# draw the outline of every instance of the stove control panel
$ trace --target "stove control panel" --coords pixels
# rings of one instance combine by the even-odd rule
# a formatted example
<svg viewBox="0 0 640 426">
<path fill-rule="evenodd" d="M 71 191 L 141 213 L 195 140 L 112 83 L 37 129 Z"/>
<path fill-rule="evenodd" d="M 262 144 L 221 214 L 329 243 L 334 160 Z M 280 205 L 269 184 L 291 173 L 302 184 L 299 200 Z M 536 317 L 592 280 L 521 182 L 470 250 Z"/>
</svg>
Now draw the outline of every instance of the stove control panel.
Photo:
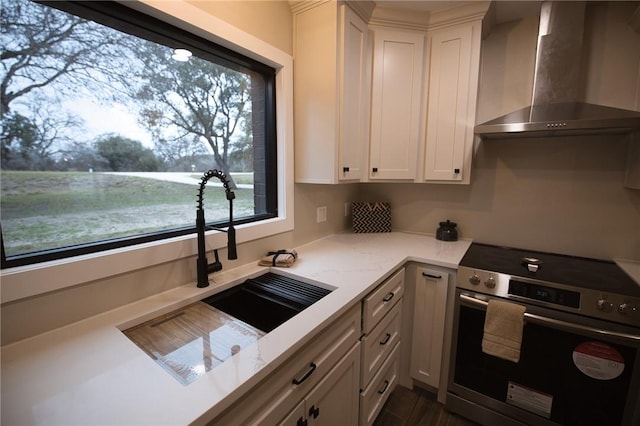
<svg viewBox="0 0 640 426">
<path fill-rule="evenodd" d="M 471 291 L 514 300 L 519 302 L 530 303 L 609 321 L 619 322 L 640 328 L 640 298 L 632 298 L 617 294 L 558 284 L 466 267 L 461 265 L 458 270 L 457 287 Z"/>
<path fill-rule="evenodd" d="M 600 318 L 605 319 L 609 319 L 614 321 L 627 323 L 636 326 L 640 327 L 640 300 L 615 294 L 600 294 L 595 303 L 596 309 L 601 313 Z"/>
</svg>

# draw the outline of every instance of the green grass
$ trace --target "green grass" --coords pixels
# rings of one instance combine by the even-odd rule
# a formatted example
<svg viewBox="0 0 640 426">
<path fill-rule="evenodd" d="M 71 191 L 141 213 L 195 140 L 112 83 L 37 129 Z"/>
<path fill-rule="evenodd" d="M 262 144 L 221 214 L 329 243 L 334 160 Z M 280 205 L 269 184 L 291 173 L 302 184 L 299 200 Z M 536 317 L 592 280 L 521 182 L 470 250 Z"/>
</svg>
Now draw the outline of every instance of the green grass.
<svg viewBox="0 0 640 426">
<path fill-rule="evenodd" d="M 171 182 L 130 176 L 80 172 L 2 172 L 0 174 L 1 197 L 0 202 L 0 214 L 5 249 L 8 256 L 35 251 L 61 247 L 186 226 L 194 226 L 198 185 Z M 207 221 L 222 220 L 228 218 L 228 203 L 223 189 L 209 186 L 205 190 L 204 205 Z M 235 192 L 234 214 L 236 218 L 253 214 L 253 189 L 237 188 Z M 243 174 L 237 178 L 233 175 L 237 183 L 252 183 L 252 174 Z"/>
</svg>

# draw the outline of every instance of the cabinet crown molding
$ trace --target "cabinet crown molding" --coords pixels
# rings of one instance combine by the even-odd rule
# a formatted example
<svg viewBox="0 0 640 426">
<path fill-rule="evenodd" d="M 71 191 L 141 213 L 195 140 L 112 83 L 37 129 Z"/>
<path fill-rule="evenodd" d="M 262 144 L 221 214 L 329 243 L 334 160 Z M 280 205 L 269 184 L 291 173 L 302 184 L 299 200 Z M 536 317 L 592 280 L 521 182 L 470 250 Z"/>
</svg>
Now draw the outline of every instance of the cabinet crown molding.
<svg viewBox="0 0 640 426">
<path fill-rule="evenodd" d="M 341 4 L 346 4 L 350 6 L 352 10 L 366 22 L 370 21 L 375 5 L 374 1 L 370 0 L 289 0 L 289 5 L 293 14 L 297 14 L 325 3 L 333 2 L 338 6 Z"/>
<path fill-rule="evenodd" d="M 390 7 L 376 7 L 369 21 L 369 24 L 380 27 L 391 27 L 410 30 L 427 31 L 436 29 L 483 19 L 492 3 L 488 1 L 475 1 L 457 6 L 430 11 L 421 11 L 401 9 Z"/>
</svg>

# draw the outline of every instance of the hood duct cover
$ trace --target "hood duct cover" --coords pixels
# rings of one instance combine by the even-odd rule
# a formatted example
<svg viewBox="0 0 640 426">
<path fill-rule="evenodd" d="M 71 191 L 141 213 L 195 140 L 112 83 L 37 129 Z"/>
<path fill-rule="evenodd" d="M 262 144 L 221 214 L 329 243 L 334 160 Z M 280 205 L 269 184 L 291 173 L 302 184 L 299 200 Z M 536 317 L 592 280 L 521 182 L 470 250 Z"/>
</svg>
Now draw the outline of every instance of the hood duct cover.
<svg viewBox="0 0 640 426">
<path fill-rule="evenodd" d="M 554 2 L 548 1 L 541 4 L 540 19 L 532 101 L 531 106 L 511 113 L 476 126 L 473 132 L 483 138 L 501 138 L 622 133 L 640 130 L 640 112 L 626 110 L 585 103 L 577 101 L 579 93 L 582 64 L 583 38 L 585 14 L 585 2 L 563 1 Z"/>
</svg>

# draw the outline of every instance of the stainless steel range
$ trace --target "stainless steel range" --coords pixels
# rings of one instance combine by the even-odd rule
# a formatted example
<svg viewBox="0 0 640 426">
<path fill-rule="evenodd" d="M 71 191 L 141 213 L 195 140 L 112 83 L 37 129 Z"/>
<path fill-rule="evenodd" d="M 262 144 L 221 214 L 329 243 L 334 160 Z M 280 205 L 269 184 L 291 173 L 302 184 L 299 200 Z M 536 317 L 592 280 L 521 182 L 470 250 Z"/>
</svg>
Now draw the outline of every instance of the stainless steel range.
<svg viewBox="0 0 640 426">
<path fill-rule="evenodd" d="M 640 424 L 640 286 L 613 262 L 473 243 L 463 258 L 458 269 L 452 345 L 452 359 L 447 392 L 447 407 L 485 425 L 636 425 Z M 482 346 L 487 307 L 494 300 L 524 306 L 519 358 L 516 362 L 483 352 Z"/>
</svg>

